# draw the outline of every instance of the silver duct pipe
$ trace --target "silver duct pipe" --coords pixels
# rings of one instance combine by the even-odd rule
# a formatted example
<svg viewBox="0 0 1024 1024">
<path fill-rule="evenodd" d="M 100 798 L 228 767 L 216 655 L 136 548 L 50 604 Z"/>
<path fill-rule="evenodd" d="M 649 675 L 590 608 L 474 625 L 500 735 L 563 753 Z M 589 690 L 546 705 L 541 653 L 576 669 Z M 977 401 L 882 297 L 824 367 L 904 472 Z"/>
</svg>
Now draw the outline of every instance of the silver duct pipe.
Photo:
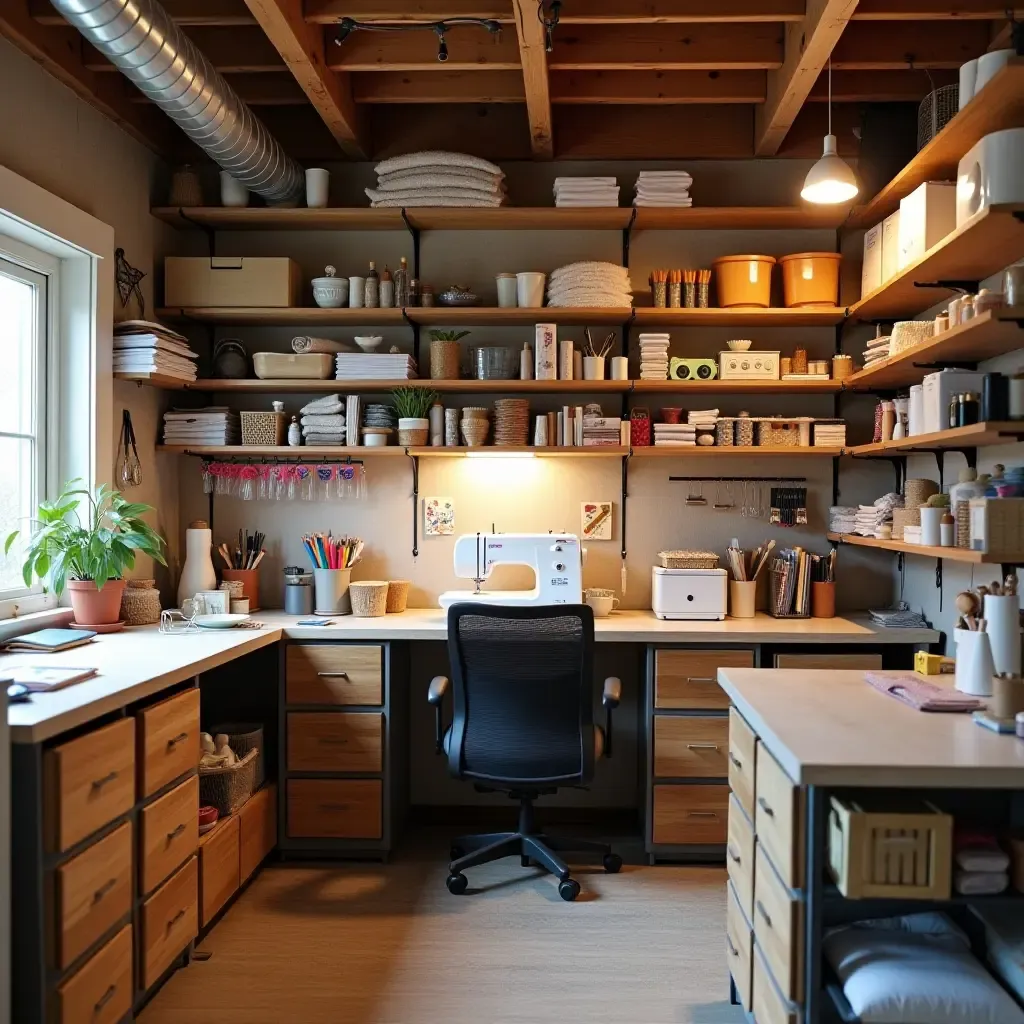
<svg viewBox="0 0 1024 1024">
<path fill-rule="evenodd" d="M 50 0 L 58 12 L 78 30 L 216 162 L 249 189 L 265 197 L 270 204 L 296 199 L 303 187 L 303 172 L 220 74 L 172 20 L 157 0 Z"/>
</svg>

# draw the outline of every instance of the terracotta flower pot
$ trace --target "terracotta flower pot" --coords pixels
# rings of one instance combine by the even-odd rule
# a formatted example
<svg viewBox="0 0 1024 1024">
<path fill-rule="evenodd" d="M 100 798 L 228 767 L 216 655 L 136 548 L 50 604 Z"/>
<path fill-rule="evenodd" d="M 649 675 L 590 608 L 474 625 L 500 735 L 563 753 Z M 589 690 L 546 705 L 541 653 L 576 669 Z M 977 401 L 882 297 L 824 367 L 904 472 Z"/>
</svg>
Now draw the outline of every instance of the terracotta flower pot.
<svg viewBox="0 0 1024 1024">
<path fill-rule="evenodd" d="M 86 626 L 100 625 L 116 623 L 120 620 L 120 606 L 125 583 L 123 579 L 107 580 L 102 589 L 98 589 L 94 581 L 68 580 L 67 586 L 71 599 L 75 623 Z"/>
</svg>

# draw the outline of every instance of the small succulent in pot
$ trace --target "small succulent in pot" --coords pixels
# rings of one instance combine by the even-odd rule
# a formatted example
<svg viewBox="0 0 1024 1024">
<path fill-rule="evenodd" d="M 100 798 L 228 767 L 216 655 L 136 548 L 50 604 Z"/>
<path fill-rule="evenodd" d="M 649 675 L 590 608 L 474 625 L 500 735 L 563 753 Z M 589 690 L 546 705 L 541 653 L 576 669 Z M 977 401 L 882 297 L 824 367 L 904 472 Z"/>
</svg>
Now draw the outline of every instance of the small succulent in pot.
<svg viewBox="0 0 1024 1024">
<path fill-rule="evenodd" d="M 459 331 L 445 331 L 444 330 L 429 330 L 429 336 L 432 341 L 445 341 L 456 342 L 469 335 L 471 332 L 467 330 Z"/>
<path fill-rule="evenodd" d="M 396 415 L 400 419 L 427 419 L 431 406 L 439 399 L 437 393 L 431 389 L 421 387 L 407 386 L 393 389 L 392 393 L 393 405 Z"/>
</svg>

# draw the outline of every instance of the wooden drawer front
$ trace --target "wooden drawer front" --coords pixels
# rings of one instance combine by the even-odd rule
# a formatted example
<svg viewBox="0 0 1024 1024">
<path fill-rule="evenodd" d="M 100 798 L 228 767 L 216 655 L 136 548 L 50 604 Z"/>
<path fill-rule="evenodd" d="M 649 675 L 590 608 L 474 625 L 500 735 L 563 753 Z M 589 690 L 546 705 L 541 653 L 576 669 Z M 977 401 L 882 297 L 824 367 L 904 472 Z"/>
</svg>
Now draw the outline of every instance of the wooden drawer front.
<svg viewBox="0 0 1024 1024">
<path fill-rule="evenodd" d="M 741 907 L 748 920 L 753 918 L 754 887 L 755 844 L 753 824 L 749 821 L 736 800 L 734 795 L 729 798 L 727 846 L 727 870 Z"/>
<path fill-rule="evenodd" d="M 794 1008 L 788 1004 L 779 991 L 771 977 L 770 972 L 759 950 L 755 946 L 752 973 L 753 990 L 752 994 L 753 1016 L 757 1024 L 797 1024 L 798 1018 Z"/>
<path fill-rule="evenodd" d="M 138 752 L 139 796 L 145 798 L 195 767 L 199 760 L 200 708 L 199 689 L 192 689 L 138 712 Z"/>
<path fill-rule="evenodd" d="M 132 824 L 126 821 L 112 833 L 54 870 L 53 879 L 54 916 L 51 920 L 54 953 L 52 961 L 57 968 L 64 969 L 84 952 L 132 908 Z"/>
<path fill-rule="evenodd" d="M 286 657 L 286 695 L 288 703 L 334 705 L 379 705 L 383 703 L 382 672 L 382 648 L 378 646 L 336 645 L 315 645 L 289 645 Z"/>
<path fill-rule="evenodd" d="M 799 1000 L 800 987 L 802 935 L 800 912 L 803 905 L 794 900 L 773 869 L 763 848 L 759 846 L 756 855 L 756 876 L 753 924 L 757 945 L 762 951 L 774 977 L 784 996 L 791 1000 Z"/>
<path fill-rule="evenodd" d="M 132 926 L 127 924 L 81 968 L 56 989 L 56 1020 L 63 1024 L 118 1024 L 132 1007 Z"/>
<path fill-rule="evenodd" d="M 755 832 L 759 842 L 768 852 L 774 865 L 787 886 L 798 889 L 801 885 L 802 802 L 799 790 L 763 746 L 759 744 L 756 766 Z"/>
<path fill-rule="evenodd" d="M 201 840 L 199 851 L 200 904 L 200 926 L 205 927 L 238 889 L 240 883 L 239 868 L 239 844 L 240 828 L 238 815 L 231 815 Z"/>
<path fill-rule="evenodd" d="M 789 654 L 782 653 L 775 656 L 775 668 L 810 669 L 881 670 L 884 664 L 881 653 L 855 653 Z"/>
<path fill-rule="evenodd" d="M 716 682 L 718 667 L 753 667 L 753 652 L 724 650 L 708 651 L 673 650 L 657 650 L 655 657 L 655 692 L 654 707 L 660 709 L 724 709 L 729 707 L 729 699 Z"/>
<path fill-rule="evenodd" d="M 725 778 L 727 774 L 728 719 L 722 718 L 666 716 L 660 714 L 654 718 L 654 777 L 687 778 Z"/>
<path fill-rule="evenodd" d="M 314 772 L 376 772 L 382 770 L 383 715 L 377 713 L 313 712 L 289 712 L 288 717 L 288 770 Z"/>
<path fill-rule="evenodd" d="M 66 850 L 132 807 L 135 801 L 134 752 L 135 725 L 133 719 L 123 719 L 47 751 L 44 756 L 44 827 L 47 852 L 56 852 Z"/>
<path fill-rule="evenodd" d="M 292 779 L 287 784 L 287 819 L 289 836 L 300 838 L 330 838 L 379 839 L 382 834 L 382 783 L 378 780 Z"/>
<path fill-rule="evenodd" d="M 162 797 L 142 809 L 140 819 L 141 893 L 150 892 L 197 850 L 198 841 L 199 779 L 193 776 Z"/>
<path fill-rule="evenodd" d="M 752 820 L 755 814 L 755 795 L 757 739 L 754 732 L 734 707 L 729 710 L 729 738 L 728 771 L 729 784 L 737 800 Z"/>
<path fill-rule="evenodd" d="M 727 939 L 728 966 L 743 1008 L 749 1011 L 751 1007 L 753 934 L 748 920 L 744 914 L 732 885 L 728 883 L 726 931 Z"/>
<path fill-rule="evenodd" d="M 146 989 L 153 985 L 196 936 L 198 932 L 198 859 L 194 856 L 142 905 L 142 985 Z"/>
<path fill-rule="evenodd" d="M 244 883 L 277 844 L 277 810 L 276 787 L 269 783 L 256 793 L 238 812 L 240 830 L 239 845 L 239 884 Z"/>
<path fill-rule="evenodd" d="M 728 792 L 727 786 L 707 785 L 655 785 L 653 800 L 653 843 L 680 845 L 725 844 L 727 836 Z"/>
</svg>

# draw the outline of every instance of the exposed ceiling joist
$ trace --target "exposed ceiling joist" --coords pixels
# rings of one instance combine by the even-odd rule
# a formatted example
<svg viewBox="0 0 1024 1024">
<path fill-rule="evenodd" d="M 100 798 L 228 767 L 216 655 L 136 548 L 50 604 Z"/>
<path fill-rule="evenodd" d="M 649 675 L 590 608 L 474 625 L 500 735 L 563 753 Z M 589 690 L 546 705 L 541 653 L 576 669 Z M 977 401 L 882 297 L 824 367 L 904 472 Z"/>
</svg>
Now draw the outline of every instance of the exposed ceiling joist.
<svg viewBox="0 0 1024 1024">
<path fill-rule="evenodd" d="M 851 24 L 836 45 L 832 54 L 832 67 L 839 70 L 957 69 L 964 63 L 984 52 L 989 40 L 989 29 L 985 22 L 972 21 L 963 23 L 943 22 L 930 25 L 926 31 L 914 23 L 890 23 L 881 31 L 877 25 L 865 22 Z"/>
<path fill-rule="evenodd" d="M 432 71 L 445 72 L 481 69 L 500 70 L 517 70 L 521 68 L 521 59 L 515 32 L 506 31 L 498 38 L 491 35 L 482 27 L 460 26 L 447 31 L 446 40 L 449 53 L 448 61 L 442 63 L 437 60 L 438 39 L 431 31 L 414 31 L 395 33 L 353 32 L 339 45 L 333 45 L 334 33 L 330 27 L 323 29 L 328 47 L 327 59 L 329 67 L 336 71 Z"/>
<path fill-rule="evenodd" d="M 334 74 L 325 65 L 323 31 L 304 22 L 302 14 L 302 0 L 246 0 L 247 6 L 279 53 L 343 152 L 353 157 L 365 160 L 367 149 L 360 137 L 358 112 L 352 97 L 349 77 Z"/>
<path fill-rule="evenodd" d="M 359 72 L 352 75 L 353 95 L 357 103 L 388 104 L 472 103 L 477 104 L 502 103 L 525 103 L 526 97 L 523 76 L 518 70 L 476 71 L 471 77 L 456 71 L 404 72 L 383 71 L 370 73 Z"/>
<path fill-rule="evenodd" d="M 305 0 L 305 16 L 308 21 L 323 24 L 336 24 L 344 17 L 365 22 L 395 23 L 443 20 L 447 18 L 472 17 L 497 20 L 511 24 L 513 20 L 512 0 L 415 0 L 411 3 L 399 0 L 318 0 Z"/>
<path fill-rule="evenodd" d="M 257 24 L 243 0 L 160 0 L 174 22 L 182 26 L 222 26 L 234 27 Z M 30 15 L 42 25 L 62 25 L 67 23 L 48 0 L 28 0 Z"/>
<path fill-rule="evenodd" d="M 923 70 L 919 72 L 883 70 L 879 71 L 832 71 L 832 95 L 834 103 L 899 102 L 918 102 L 935 87 L 955 83 L 959 77 L 953 71 L 937 70 L 931 74 L 931 79 Z M 827 102 L 827 77 L 824 72 L 818 79 L 807 98 L 809 102 Z"/>
<path fill-rule="evenodd" d="M 1000 20 L 1005 18 L 1007 9 L 1013 5 L 997 0 L 861 0 L 853 17 L 853 21 L 868 20 L 883 21 Z M 1024 7 L 1017 6 L 1017 14 L 1024 14 Z"/>
<path fill-rule="evenodd" d="M 236 28 L 218 27 L 198 27 L 190 29 L 187 34 L 214 66 L 218 70 L 226 74 L 253 74 L 286 71 L 282 57 L 258 25 Z M 106 57 L 82 39 L 83 56 L 87 67 L 98 72 L 116 72 L 117 70 Z"/>
<path fill-rule="evenodd" d="M 677 105 L 731 103 L 759 103 L 765 101 L 766 73 L 762 70 L 701 71 L 599 70 L 595 71 L 554 71 L 551 76 L 552 104 L 600 105 L 604 104 Z"/>
<path fill-rule="evenodd" d="M 785 29 L 785 59 L 781 68 L 769 75 L 766 103 L 756 111 L 754 152 L 761 156 L 773 155 L 778 152 L 782 142 L 797 116 L 821 71 L 826 64 L 857 6 L 857 0 L 809 0 L 803 22 L 788 24 Z"/>
<path fill-rule="evenodd" d="M 553 156 L 553 136 L 552 109 L 549 85 L 545 33 L 544 26 L 540 20 L 537 0 L 513 0 L 516 31 L 521 60 L 533 156 L 550 160 Z"/>
</svg>

